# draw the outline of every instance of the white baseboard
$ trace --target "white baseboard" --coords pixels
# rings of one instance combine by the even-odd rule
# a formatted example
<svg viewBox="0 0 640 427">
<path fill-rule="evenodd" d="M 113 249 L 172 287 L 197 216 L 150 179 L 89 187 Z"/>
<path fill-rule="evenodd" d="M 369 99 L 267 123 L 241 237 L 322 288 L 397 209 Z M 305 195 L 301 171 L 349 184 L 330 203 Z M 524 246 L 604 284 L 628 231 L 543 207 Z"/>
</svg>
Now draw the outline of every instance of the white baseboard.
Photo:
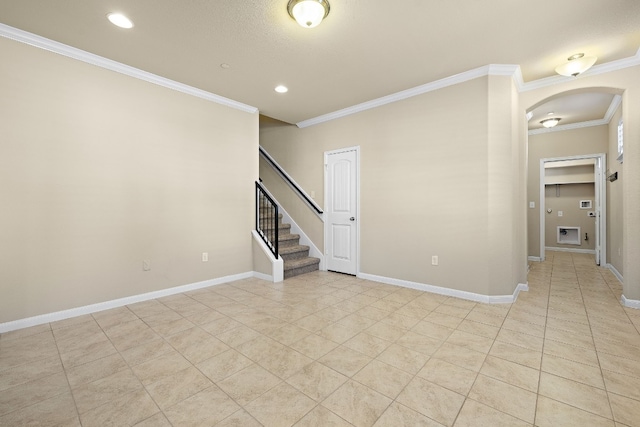
<svg viewBox="0 0 640 427">
<path fill-rule="evenodd" d="M 541 258 L 539 257 L 532 256 L 528 256 L 528 261 L 537 262 L 541 262 Z"/>
<path fill-rule="evenodd" d="M 253 275 L 253 277 L 256 278 L 267 281 L 275 283 L 274 279 L 273 281 L 273 276 L 262 273 L 256 272 L 254 270 Z"/>
<path fill-rule="evenodd" d="M 363 273 L 358 273 L 357 277 L 363 279 L 391 285 L 409 288 L 437 294 L 454 297 L 477 302 L 494 304 L 511 303 L 515 302 L 520 291 L 528 291 L 529 288 L 527 284 L 518 284 L 515 289 L 513 295 L 503 295 L 493 296 L 474 293 L 436 286 L 414 282 Z"/>
<path fill-rule="evenodd" d="M 127 305 L 199 289 L 231 282 L 248 278 L 257 277 L 261 273 L 251 272 L 238 274 L 175 287 L 132 296 L 70 309 L 35 316 L 8 322 L 0 323 L 0 333 L 2 333 L 66 319 L 83 315 L 102 311 Z"/>
<path fill-rule="evenodd" d="M 566 252 L 578 253 L 593 254 L 595 255 L 595 250 L 589 249 L 568 248 L 556 247 L 545 247 L 546 252 L 547 251 Z"/>
<path fill-rule="evenodd" d="M 628 299 L 623 295 L 622 294 L 621 301 L 622 305 L 629 308 L 640 309 L 640 300 L 636 300 Z"/>
<path fill-rule="evenodd" d="M 624 283 L 622 274 L 611 264 L 607 264 L 606 266 L 618 279 L 621 283 Z"/>
</svg>

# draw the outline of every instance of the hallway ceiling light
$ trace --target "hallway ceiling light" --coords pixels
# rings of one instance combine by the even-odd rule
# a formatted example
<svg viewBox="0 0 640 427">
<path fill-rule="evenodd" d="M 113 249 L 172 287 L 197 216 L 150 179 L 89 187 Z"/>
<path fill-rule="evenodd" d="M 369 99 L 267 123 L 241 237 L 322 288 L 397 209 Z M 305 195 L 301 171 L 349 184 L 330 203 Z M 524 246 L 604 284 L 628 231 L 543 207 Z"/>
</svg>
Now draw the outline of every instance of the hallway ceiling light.
<svg viewBox="0 0 640 427">
<path fill-rule="evenodd" d="M 584 56 L 584 53 L 579 53 L 571 56 L 567 59 L 567 62 L 555 68 L 555 70 L 558 74 L 566 76 L 571 76 L 575 77 L 591 68 L 595 63 L 598 57 L 590 56 Z"/>
<path fill-rule="evenodd" d="M 540 123 L 546 128 L 550 128 L 554 127 L 558 124 L 561 119 L 559 118 L 550 118 L 548 119 L 542 120 Z"/>
<path fill-rule="evenodd" d="M 313 28 L 320 24 L 324 18 L 328 16 L 330 10 L 330 6 L 328 0 L 290 0 L 287 6 L 287 9 L 290 16 L 298 22 L 298 24 L 306 28 Z"/>
<path fill-rule="evenodd" d="M 124 15 L 119 13 L 109 13 L 107 16 L 108 20 L 113 24 L 121 28 L 129 29 L 133 27 L 134 26 L 132 21 Z"/>
</svg>

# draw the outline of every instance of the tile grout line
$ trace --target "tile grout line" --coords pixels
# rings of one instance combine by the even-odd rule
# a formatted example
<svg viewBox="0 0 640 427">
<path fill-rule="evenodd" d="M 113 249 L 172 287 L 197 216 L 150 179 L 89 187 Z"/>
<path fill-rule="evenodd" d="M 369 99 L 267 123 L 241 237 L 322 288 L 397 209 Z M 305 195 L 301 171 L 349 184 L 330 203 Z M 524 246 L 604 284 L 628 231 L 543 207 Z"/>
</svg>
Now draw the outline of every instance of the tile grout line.
<svg viewBox="0 0 640 427">
<path fill-rule="evenodd" d="M 594 344 L 594 348 L 596 356 L 598 362 L 598 366 L 603 383 L 605 392 L 607 396 L 607 401 L 608 405 L 611 415 L 611 419 L 615 424 L 615 417 L 612 402 L 611 404 L 610 392 L 609 392 L 600 360 L 600 356 L 595 343 L 592 326 L 591 325 L 591 319 L 589 316 L 589 312 L 585 303 L 585 310 L 587 313 L 587 320 L 591 333 L 591 337 Z M 580 279 L 578 276 L 578 284 L 581 291 L 582 300 L 584 305 L 584 297 L 582 293 L 582 284 L 580 283 Z M 598 274 L 602 277 L 601 273 L 598 270 Z"/>
<path fill-rule="evenodd" d="M 549 281 L 547 289 L 547 304 L 546 310 L 547 316 L 545 319 L 545 326 L 543 334 L 542 346 L 541 351 L 541 357 L 539 369 L 538 374 L 538 384 L 536 392 L 536 400 L 533 425 L 536 425 L 538 414 L 538 404 L 540 396 L 540 387 L 542 378 L 542 374 L 543 370 L 542 365 L 545 355 L 544 351 L 546 343 L 547 325 L 548 320 L 551 297 L 551 291 L 553 272 L 553 262 L 552 260 L 551 271 L 549 277 Z"/>
</svg>

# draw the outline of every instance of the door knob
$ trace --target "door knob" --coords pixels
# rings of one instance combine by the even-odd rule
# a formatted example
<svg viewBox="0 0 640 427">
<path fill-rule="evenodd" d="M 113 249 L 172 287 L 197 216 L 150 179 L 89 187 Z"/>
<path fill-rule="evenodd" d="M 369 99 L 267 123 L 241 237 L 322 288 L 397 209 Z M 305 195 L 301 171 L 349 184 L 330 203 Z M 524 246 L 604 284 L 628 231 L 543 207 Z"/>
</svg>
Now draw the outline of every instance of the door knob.
<svg viewBox="0 0 640 427">
<path fill-rule="evenodd" d="M 350 217 L 349 220 L 351 221 L 355 221 L 355 217 Z"/>
</svg>

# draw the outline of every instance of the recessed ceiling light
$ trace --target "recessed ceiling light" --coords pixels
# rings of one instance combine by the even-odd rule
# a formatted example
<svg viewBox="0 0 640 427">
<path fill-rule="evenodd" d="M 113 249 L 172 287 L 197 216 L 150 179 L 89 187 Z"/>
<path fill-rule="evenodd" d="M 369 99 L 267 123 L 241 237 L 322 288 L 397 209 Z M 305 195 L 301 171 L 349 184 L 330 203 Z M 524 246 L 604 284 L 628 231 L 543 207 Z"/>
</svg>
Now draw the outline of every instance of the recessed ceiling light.
<svg viewBox="0 0 640 427">
<path fill-rule="evenodd" d="M 111 13 L 107 15 L 107 17 L 111 23 L 121 28 L 129 29 L 133 27 L 134 25 L 132 21 L 124 15 L 119 13 Z"/>
<path fill-rule="evenodd" d="M 222 63 L 221 65 L 220 63 L 220 67 L 224 69 L 228 69 L 232 67 L 230 65 L 226 63 Z"/>
<path fill-rule="evenodd" d="M 284 93 L 288 92 L 288 88 L 282 85 L 278 85 L 280 86 L 275 87 L 275 91 L 279 93 Z"/>
</svg>

